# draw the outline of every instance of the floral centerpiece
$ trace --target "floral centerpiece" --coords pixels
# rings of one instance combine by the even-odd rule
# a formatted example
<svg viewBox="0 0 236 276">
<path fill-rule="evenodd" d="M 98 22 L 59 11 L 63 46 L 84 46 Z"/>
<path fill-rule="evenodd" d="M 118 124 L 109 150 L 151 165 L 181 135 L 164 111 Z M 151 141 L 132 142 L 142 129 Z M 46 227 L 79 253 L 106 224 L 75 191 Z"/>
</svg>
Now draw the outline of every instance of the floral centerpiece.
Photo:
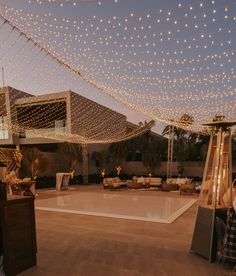
<svg viewBox="0 0 236 276">
<path fill-rule="evenodd" d="M 12 158 L 15 163 L 17 167 L 18 168 L 19 168 L 23 157 L 22 153 L 18 150 L 14 150 L 12 154 Z"/>
</svg>

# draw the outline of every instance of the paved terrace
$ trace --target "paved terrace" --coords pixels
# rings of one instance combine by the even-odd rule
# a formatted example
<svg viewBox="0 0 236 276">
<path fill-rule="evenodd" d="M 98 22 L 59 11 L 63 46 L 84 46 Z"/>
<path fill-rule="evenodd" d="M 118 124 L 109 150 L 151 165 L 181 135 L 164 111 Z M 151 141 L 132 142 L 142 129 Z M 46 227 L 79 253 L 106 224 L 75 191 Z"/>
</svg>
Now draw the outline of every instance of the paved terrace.
<svg viewBox="0 0 236 276">
<path fill-rule="evenodd" d="M 131 276 L 139 276 L 144 275 L 149 276 L 176 275 L 186 276 L 233 275 L 228 267 L 223 268 L 218 264 L 209 264 L 207 260 L 197 255 L 189 253 L 197 208 L 197 203 L 190 208 L 184 214 L 171 224 L 162 224 L 162 223 L 100 217 L 66 213 L 45 211 L 36 210 L 38 252 L 37 256 L 38 262 L 37 266 L 29 269 L 21 274 L 23 276 L 32 275 L 55 276 L 65 275 L 106 276 L 120 275 Z M 102 194 L 103 188 L 96 186 L 88 186 L 65 192 L 54 192 L 43 190 L 38 191 L 37 201 L 38 200 L 81 192 L 96 191 Z M 179 195 L 175 193 L 168 193 L 157 191 L 109 191 L 112 193 L 124 193 L 152 195 L 156 192 L 158 196 L 167 196 L 178 197 Z"/>
</svg>

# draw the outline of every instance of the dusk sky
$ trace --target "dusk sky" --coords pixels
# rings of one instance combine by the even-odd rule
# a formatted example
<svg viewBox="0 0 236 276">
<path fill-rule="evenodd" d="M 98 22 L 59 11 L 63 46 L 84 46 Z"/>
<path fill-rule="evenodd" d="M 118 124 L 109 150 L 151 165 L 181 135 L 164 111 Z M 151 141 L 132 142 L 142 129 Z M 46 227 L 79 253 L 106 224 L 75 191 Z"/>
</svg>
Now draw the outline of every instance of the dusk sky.
<svg viewBox="0 0 236 276">
<path fill-rule="evenodd" d="M 4 66 L 5 84 L 36 95 L 45 93 L 70 89 L 91 99 L 127 115 L 128 119 L 135 122 L 154 119 L 158 121 L 177 121 L 185 112 L 194 118 L 193 128 L 197 129 L 202 123 L 209 121 L 216 115 L 223 115 L 229 120 L 236 120 L 236 48 L 236 1 L 182 1 L 132 0 L 70 1 L 0 0 L 0 14 L 49 53 L 45 52 L 7 25 L 0 21 L 0 66 Z M 81 72 L 82 78 L 70 71 L 68 68 Z M 163 124 L 157 124 L 155 130 L 161 131 Z M 63 64 L 59 65 L 57 61 L 51 58 L 50 53 Z"/>
</svg>

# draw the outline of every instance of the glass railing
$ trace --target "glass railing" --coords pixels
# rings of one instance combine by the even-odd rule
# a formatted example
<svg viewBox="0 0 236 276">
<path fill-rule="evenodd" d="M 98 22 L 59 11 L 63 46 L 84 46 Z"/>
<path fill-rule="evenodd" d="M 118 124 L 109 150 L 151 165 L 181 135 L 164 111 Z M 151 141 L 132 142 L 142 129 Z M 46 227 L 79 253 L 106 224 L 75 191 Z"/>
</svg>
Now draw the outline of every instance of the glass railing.
<svg viewBox="0 0 236 276">
<path fill-rule="evenodd" d="M 9 139 L 9 134 L 8 130 L 0 130 L 0 140 L 4 140 Z"/>
<path fill-rule="evenodd" d="M 52 136 L 52 137 L 56 135 L 62 135 L 66 133 L 67 132 L 67 128 L 65 127 L 58 127 L 56 128 L 51 128 L 35 129 L 31 129 L 25 130 L 25 138 L 31 138 L 44 137 L 46 138 Z"/>
</svg>

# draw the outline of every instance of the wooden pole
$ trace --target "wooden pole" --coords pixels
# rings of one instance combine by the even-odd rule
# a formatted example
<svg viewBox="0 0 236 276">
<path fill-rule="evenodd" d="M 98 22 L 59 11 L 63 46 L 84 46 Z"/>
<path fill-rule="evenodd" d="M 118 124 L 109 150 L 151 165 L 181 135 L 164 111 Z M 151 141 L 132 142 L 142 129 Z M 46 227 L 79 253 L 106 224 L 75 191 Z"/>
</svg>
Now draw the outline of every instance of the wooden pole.
<svg viewBox="0 0 236 276">
<path fill-rule="evenodd" d="M 4 75 L 4 69 L 2 65 L 2 82 L 3 88 L 5 86 Z"/>
</svg>

